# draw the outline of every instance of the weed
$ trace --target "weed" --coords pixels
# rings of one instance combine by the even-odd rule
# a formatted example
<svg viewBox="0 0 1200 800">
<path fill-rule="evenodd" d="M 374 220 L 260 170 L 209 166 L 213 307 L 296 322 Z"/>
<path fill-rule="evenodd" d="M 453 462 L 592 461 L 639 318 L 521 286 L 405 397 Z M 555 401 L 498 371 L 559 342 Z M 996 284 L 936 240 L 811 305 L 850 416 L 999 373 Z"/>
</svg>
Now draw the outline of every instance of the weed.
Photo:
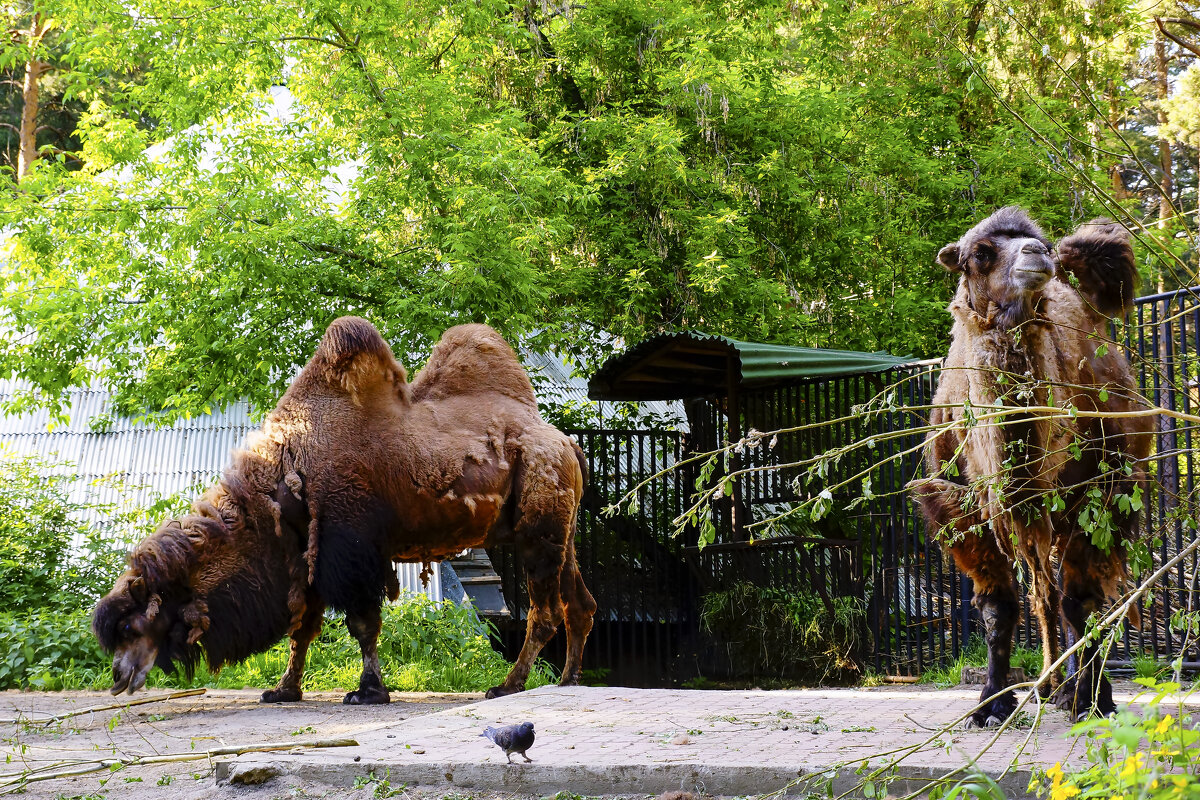
<svg viewBox="0 0 1200 800">
<path fill-rule="evenodd" d="M 173 776 L 164 774 L 158 779 L 157 784 L 159 786 L 168 786 L 173 782 L 174 778 Z"/>
<path fill-rule="evenodd" d="M 404 792 L 406 785 L 402 783 L 398 788 L 393 788 L 390 783 L 390 771 L 385 770 L 385 774 L 382 778 L 378 777 L 374 771 L 369 772 L 367 776 L 357 777 L 354 782 L 354 789 L 363 789 L 371 786 L 372 797 L 381 799 L 398 796 Z"/>
<path fill-rule="evenodd" d="M 698 676 L 682 682 L 681 687 L 685 689 L 702 690 L 715 688 L 717 684 L 710 679 L 704 676 Z"/>
<path fill-rule="evenodd" d="M 962 670 L 967 667 L 979 667 L 987 665 L 987 648 L 981 637 L 972 637 L 957 657 L 949 663 L 927 669 L 920 675 L 920 682 L 944 686 L 958 685 L 962 680 Z M 1040 674 L 1043 661 L 1041 649 L 1031 649 L 1018 645 L 1013 650 L 1010 661 L 1011 667 L 1023 669 L 1027 675 L 1034 676 Z"/>
<path fill-rule="evenodd" d="M 886 685 L 886 676 L 873 670 L 869 669 L 864 674 L 859 684 L 864 687 L 876 687 Z"/>
<path fill-rule="evenodd" d="M 727 662 L 729 674 L 739 677 L 797 677 L 818 682 L 845 677 L 860 670 L 855 660 L 864 638 L 866 611 L 862 599 L 837 597 L 829 607 L 816 595 L 741 582 L 724 591 L 712 592 L 704 596 L 701 613 L 702 626 L 719 642 L 722 660 Z"/>
<path fill-rule="evenodd" d="M 1133 659 L 1133 665 L 1136 677 L 1141 678 L 1157 679 L 1161 677 L 1170 669 L 1170 665 L 1159 661 L 1152 655 L 1144 653 L 1136 653 Z"/>
</svg>

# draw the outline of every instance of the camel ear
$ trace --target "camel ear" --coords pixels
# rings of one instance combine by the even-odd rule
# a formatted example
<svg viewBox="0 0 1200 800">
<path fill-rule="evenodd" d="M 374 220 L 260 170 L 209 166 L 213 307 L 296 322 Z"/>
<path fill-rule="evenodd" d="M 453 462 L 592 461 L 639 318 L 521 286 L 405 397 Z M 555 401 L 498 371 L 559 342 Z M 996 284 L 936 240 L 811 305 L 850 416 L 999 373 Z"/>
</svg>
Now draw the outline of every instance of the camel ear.
<svg viewBox="0 0 1200 800">
<path fill-rule="evenodd" d="M 943 247 L 939 252 L 937 256 L 937 261 L 947 270 L 953 272 L 961 271 L 961 267 L 959 261 L 959 247 L 957 243 L 952 243 Z"/>
<path fill-rule="evenodd" d="M 137 602 L 142 602 L 146 600 L 147 592 L 144 579 L 139 575 L 130 580 L 127 587 L 130 596 Z"/>
<path fill-rule="evenodd" d="M 150 596 L 145 613 L 147 621 L 153 621 L 157 616 L 161 607 L 161 597 L 156 593 Z"/>
</svg>

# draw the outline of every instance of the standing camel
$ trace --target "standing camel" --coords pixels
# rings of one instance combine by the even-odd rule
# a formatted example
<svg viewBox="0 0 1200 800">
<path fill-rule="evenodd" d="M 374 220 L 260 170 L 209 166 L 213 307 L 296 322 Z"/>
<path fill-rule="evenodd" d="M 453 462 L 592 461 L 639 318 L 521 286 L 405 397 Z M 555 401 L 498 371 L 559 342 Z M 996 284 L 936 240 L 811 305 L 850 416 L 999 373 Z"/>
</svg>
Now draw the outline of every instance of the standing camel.
<svg viewBox="0 0 1200 800">
<path fill-rule="evenodd" d="M 926 478 L 908 484 L 932 529 L 942 534 L 958 567 L 971 577 L 988 649 L 987 675 L 973 723 L 988 727 L 1006 720 L 1017 705 L 1008 681 L 1013 636 L 1020 609 L 1014 573 L 1024 565 L 1032 610 L 1041 632 L 1045 671 L 1059 658 L 1059 612 L 1077 639 L 1084 635 L 1088 618 L 1116 595 L 1125 577 L 1126 545 L 1137 533 L 1136 501 L 1144 481 L 1152 421 L 1148 418 L 1103 418 L 1020 411 L 1031 407 L 1120 412 L 1145 407 L 1137 394 L 1130 366 L 1107 332 L 1110 318 L 1125 314 L 1133 300 L 1138 276 L 1128 233 L 1105 219 L 1085 224 L 1054 247 L 1022 209 L 1009 207 L 999 210 L 938 253 L 939 263 L 961 277 L 949 309 L 953 317 L 952 340 L 935 393 L 924 455 Z M 1095 637 L 1082 650 L 1077 673 L 1063 683 L 1055 670 L 1038 689 L 1076 717 L 1116 710 Z M 1003 413 L 981 420 L 977 418 L 999 409 Z"/>
<path fill-rule="evenodd" d="M 128 568 L 94 610 L 93 628 L 103 647 L 113 653 L 113 694 L 140 689 L 155 663 L 169 672 L 179 663 L 188 673 L 201 656 L 214 670 L 269 648 L 285 634 L 291 637 L 291 657 L 277 687 L 262 694 L 263 702 L 300 701 L 306 653 L 320 630 L 326 606 L 345 613 L 347 627 L 360 645 L 363 667 L 358 688 L 344 697 L 347 704 L 388 703 L 376 649 L 384 597 L 396 598 L 399 588 L 392 561 L 433 562 L 469 548 L 512 543 L 526 566 L 530 604 L 524 648 L 504 682 L 487 693 L 492 697 L 522 690 L 536 656 L 561 624 L 566 628 L 567 652 L 561 683 L 576 684 L 596 605 L 579 572 L 575 555 L 576 518 L 584 486 L 584 456 L 572 439 L 541 420 L 528 377 L 500 334 L 485 325 L 464 325 L 447 330 L 412 385 L 375 327 L 361 318 L 343 317 L 330 324 L 313 356 L 257 432 L 251 435 L 218 480 L 182 519 L 168 521 L 131 551 Z"/>
</svg>

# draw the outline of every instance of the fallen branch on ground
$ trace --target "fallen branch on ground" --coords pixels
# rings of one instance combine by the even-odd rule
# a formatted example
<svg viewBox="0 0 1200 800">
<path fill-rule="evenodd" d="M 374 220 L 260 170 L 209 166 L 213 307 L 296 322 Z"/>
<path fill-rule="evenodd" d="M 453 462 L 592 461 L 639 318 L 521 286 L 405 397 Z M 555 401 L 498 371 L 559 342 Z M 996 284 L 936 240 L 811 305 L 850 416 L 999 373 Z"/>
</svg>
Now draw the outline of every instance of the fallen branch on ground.
<svg viewBox="0 0 1200 800">
<path fill-rule="evenodd" d="M 122 702 L 90 707 L 60 714 L 52 715 L 38 719 L 34 719 L 22 714 L 15 718 L 0 719 L 0 724 L 48 724 L 72 717 L 97 712 L 122 709 L 138 705 L 202 695 L 206 693 L 207 689 L 200 688 Z"/>
<path fill-rule="evenodd" d="M 216 756 L 306 748 L 321 748 L 357 746 L 357 740 L 344 738 L 223 746 L 201 751 L 147 756 L 102 758 L 59 762 L 40 769 L 9 773 L 0 773 L 0 795 L 22 790 L 27 784 L 65 777 L 72 777 L 107 770 L 114 771 L 118 769 L 152 764 L 206 760 Z"/>
</svg>

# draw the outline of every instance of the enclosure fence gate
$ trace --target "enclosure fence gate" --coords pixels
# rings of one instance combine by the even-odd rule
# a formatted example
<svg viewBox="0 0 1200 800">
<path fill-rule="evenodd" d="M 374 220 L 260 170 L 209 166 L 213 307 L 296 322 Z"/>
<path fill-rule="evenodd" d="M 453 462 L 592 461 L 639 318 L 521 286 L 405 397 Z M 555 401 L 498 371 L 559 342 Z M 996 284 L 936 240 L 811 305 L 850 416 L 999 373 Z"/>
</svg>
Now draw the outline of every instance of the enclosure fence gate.
<svg viewBox="0 0 1200 800">
<path fill-rule="evenodd" d="M 695 464 L 671 470 L 689 455 L 728 444 L 723 400 L 715 397 L 694 405 L 689 434 L 628 430 L 571 430 L 585 452 L 590 474 L 578 528 L 578 560 L 600 610 L 583 660 L 591 678 L 635 685 L 669 685 L 703 670 L 704 635 L 698 613 L 704 595 L 735 580 L 862 600 L 867 644 L 858 657 L 863 668 L 886 674 L 914 675 L 954 658 L 982 629 L 971 605 L 972 585 L 946 557 L 902 487 L 921 474 L 920 442 L 938 372 L 935 367 L 917 366 L 881 373 L 805 381 L 742 394 L 736 431 L 785 431 L 737 454 L 738 464 L 748 470 L 736 494 L 740 509 L 728 502 L 713 504 L 718 540 L 700 551 L 693 528 L 672 536 L 675 519 L 690 505 L 697 474 Z M 1113 338 L 1126 349 L 1145 397 L 1157 406 L 1193 415 L 1200 404 L 1200 287 L 1139 298 L 1129 321 L 1113 328 Z M 1154 434 L 1140 525 L 1151 545 L 1151 572 L 1179 553 L 1196 535 L 1196 424 L 1161 416 Z M 1110 668 L 1130 668 L 1137 659 L 1181 660 L 1187 668 L 1200 668 L 1200 643 L 1171 626 L 1173 616 L 1196 610 L 1200 570 L 1193 554 L 1169 570 L 1140 603 L 1141 628 L 1128 624 L 1109 656 Z M 491 554 L 515 620 L 500 635 L 507 649 L 519 649 L 527 602 L 518 555 L 502 547 Z M 768 522 L 824 486 L 834 486 L 830 512 L 816 523 L 799 518 Z M 1025 601 L 1017 643 L 1035 649 L 1041 640 Z M 561 636 L 547 650 L 547 659 L 561 658 Z M 612 508 L 638 486 L 635 505 Z M 848 479 L 866 470 L 871 476 L 870 487 Z M 823 462 L 824 477 L 813 479 L 814 468 Z"/>
</svg>

